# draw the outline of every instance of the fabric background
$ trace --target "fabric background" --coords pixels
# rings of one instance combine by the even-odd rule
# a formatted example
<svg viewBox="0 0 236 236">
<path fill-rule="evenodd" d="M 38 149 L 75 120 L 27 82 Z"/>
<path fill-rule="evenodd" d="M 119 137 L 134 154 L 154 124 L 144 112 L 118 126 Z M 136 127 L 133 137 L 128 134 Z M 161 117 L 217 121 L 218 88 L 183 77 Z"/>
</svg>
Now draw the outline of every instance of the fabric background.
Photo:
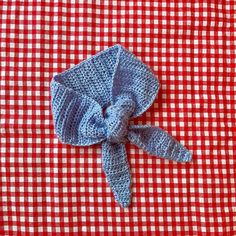
<svg viewBox="0 0 236 236">
<path fill-rule="evenodd" d="M 110 1 L 48 1 L 6 1 L 0 0 L 0 54 L 1 58 L 0 131 L 0 235 L 64 235 L 97 234 L 132 235 L 133 233 L 147 235 L 188 235 L 236 235 L 236 183 L 235 142 L 236 100 L 236 52 L 236 1 Z M 152 107 L 142 116 L 134 120 L 135 124 L 149 124 L 161 127 L 166 130 L 193 152 L 193 162 L 180 164 L 150 156 L 130 144 L 126 146 L 132 173 L 133 189 L 133 202 L 130 208 L 123 209 L 115 202 L 101 167 L 101 145 L 80 148 L 61 144 L 55 135 L 50 108 L 49 84 L 53 75 L 59 73 L 98 52 L 119 42 L 150 67 L 161 82 L 161 89 Z"/>
</svg>

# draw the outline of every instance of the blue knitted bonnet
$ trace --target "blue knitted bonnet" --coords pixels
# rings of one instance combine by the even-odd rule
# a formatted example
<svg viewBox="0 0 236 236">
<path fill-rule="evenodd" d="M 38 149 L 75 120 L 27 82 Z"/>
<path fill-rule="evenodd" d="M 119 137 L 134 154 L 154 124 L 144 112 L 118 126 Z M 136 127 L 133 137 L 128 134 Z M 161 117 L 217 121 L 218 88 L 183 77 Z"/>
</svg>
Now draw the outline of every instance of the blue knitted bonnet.
<svg viewBox="0 0 236 236">
<path fill-rule="evenodd" d="M 191 161 L 191 153 L 182 145 L 167 133 L 159 128 L 146 125 L 130 125 L 129 121 L 145 112 L 152 104 L 157 94 L 159 87 L 159 82 L 152 72 L 147 66 L 131 53 L 120 45 L 114 45 L 67 70 L 57 75 L 52 79 L 51 86 L 51 92 L 52 98 L 51 102 L 55 129 L 57 135 L 63 143 L 79 146 L 86 146 L 98 143 L 102 144 L 102 167 L 106 175 L 107 180 L 113 192 L 115 199 L 123 207 L 129 206 L 131 199 L 131 179 L 125 144 L 128 140 L 152 155 L 180 162 L 186 162 Z"/>
</svg>

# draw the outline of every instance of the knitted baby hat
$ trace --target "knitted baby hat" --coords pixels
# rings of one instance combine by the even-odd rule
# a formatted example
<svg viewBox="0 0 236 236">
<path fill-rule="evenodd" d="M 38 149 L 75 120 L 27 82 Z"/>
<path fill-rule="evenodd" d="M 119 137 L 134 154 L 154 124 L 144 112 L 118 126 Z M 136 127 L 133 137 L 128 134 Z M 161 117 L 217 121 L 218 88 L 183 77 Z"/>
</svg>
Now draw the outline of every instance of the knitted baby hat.
<svg viewBox="0 0 236 236">
<path fill-rule="evenodd" d="M 102 166 L 109 184 L 116 200 L 123 207 L 129 206 L 131 199 L 131 179 L 129 167 L 126 154 L 125 143 L 128 140 L 152 155 L 180 162 L 186 162 L 191 161 L 191 153 L 166 132 L 159 128 L 146 125 L 130 125 L 129 121 L 145 112 L 152 104 L 156 96 L 160 86 L 152 71 L 143 63 L 131 53 L 120 45 L 114 45 L 67 70 L 57 75 L 52 79 L 51 86 L 53 120 L 57 136 L 64 143 L 79 146 L 86 146 L 98 143 L 102 143 Z"/>
</svg>

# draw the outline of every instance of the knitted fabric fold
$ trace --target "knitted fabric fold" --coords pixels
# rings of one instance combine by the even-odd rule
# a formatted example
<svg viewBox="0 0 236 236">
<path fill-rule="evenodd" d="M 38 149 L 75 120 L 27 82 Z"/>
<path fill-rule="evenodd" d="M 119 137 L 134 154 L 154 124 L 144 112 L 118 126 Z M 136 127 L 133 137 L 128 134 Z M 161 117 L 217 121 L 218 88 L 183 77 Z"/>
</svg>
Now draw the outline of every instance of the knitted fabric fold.
<svg viewBox="0 0 236 236">
<path fill-rule="evenodd" d="M 109 184 L 116 200 L 122 207 L 129 207 L 131 200 L 131 179 L 125 146 L 125 142 L 128 140 L 144 150 L 149 154 L 180 162 L 187 162 L 192 160 L 191 153 L 182 145 L 162 129 L 145 125 L 129 125 L 129 121 L 145 112 L 152 104 L 156 96 L 160 86 L 159 82 L 151 70 L 147 66 L 131 53 L 120 45 L 115 45 L 95 55 L 75 66 L 53 77 L 51 84 L 51 103 L 54 123 L 56 134 L 63 143 L 79 146 L 87 146 L 98 143 L 102 143 L 102 166 Z"/>
</svg>

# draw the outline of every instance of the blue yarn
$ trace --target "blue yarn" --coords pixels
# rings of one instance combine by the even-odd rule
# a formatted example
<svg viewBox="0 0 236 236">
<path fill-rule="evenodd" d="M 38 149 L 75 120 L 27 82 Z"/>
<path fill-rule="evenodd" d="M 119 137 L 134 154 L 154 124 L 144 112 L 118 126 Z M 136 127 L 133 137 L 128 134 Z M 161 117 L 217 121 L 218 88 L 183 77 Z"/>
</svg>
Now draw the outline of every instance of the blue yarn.
<svg viewBox="0 0 236 236">
<path fill-rule="evenodd" d="M 191 153 L 182 145 L 162 129 L 145 125 L 129 125 L 129 121 L 145 112 L 152 104 L 156 96 L 160 86 L 152 71 L 143 63 L 131 53 L 120 45 L 114 45 L 73 67 L 55 76 L 51 81 L 52 108 L 55 130 L 60 140 L 64 143 L 79 146 L 86 146 L 98 143 L 102 143 L 102 166 L 107 178 L 107 180 L 114 194 L 115 199 L 123 207 L 128 207 L 131 201 L 131 177 L 124 143 L 128 140 L 152 155 L 180 162 L 187 162 L 192 160 Z"/>
</svg>

